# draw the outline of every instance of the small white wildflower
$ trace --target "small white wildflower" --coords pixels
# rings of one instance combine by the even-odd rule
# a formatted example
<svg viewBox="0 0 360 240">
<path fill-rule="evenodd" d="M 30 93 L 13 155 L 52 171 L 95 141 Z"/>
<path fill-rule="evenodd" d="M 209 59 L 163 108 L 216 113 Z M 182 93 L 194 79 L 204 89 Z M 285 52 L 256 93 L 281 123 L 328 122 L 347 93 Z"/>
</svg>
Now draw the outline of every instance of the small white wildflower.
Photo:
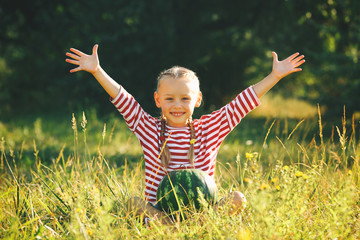
<svg viewBox="0 0 360 240">
<path fill-rule="evenodd" d="M 105 122 L 102 134 L 103 141 L 104 141 L 106 134 L 106 124 Z"/>
<path fill-rule="evenodd" d="M 84 132 L 86 129 L 87 121 L 84 111 L 83 113 L 83 121 L 82 119 L 81 125 L 83 129 Z"/>
</svg>

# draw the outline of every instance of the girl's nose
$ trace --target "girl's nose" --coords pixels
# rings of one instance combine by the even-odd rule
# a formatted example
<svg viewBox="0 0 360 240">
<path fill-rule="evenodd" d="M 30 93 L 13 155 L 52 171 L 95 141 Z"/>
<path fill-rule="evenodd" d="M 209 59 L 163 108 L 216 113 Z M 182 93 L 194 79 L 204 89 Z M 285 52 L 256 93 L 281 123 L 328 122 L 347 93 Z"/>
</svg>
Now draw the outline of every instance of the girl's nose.
<svg viewBox="0 0 360 240">
<path fill-rule="evenodd" d="M 177 108 L 181 108 L 181 106 L 182 106 L 180 101 L 175 101 L 174 107 Z"/>
</svg>

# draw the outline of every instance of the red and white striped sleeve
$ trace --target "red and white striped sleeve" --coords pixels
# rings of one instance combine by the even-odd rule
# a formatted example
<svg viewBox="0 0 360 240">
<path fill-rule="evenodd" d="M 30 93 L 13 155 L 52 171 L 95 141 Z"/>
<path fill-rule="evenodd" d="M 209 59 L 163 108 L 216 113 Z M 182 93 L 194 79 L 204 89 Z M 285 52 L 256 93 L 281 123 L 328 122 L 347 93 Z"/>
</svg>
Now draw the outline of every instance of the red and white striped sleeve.
<svg viewBox="0 0 360 240">
<path fill-rule="evenodd" d="M 145 118 L 149 121 L 151 121 L 151 116 L 144 111 L 138 102 L 134 99 L 132 95 L 127 92 L 123 87 L 120 87 L 120 89 L 119 93 L 114 99 L 110 98 L 110 100 L 121 114 L 129 128 L 132 132 L 136 132 L 136 130 L 140 122 L 141 121 Z"/>
<path fill-rule="evenodd" d="M 216 131 L 219 129 L 222 129 L 223 134 L 226 134 L 232 130 L 247 114 L 260 105 L 260 101 L 252 87 L 249 87 L 236 96 L 235 99 L 223 107 L 216 111 L 215 111 L 208 115 L 203 115 L 200 120 L 207 125 L 206 127 L 209 132 Z"/>
<path fill-rule="evenodd" d="M 231 102 L 225 106 L 224 107 L 228 121 L 230 129 L 231 130 L 238 124 L 240 123 L 241 119 L 242 119 L 250 112 L 260 105 L 260 101 L 255 92 L 252 86 L 251 86 L 237 95 L 237 97 Z"/>
<path fill-rule="evenodd" d="M 158 157 L 159 153 L 158 130 L 160 121 L 144 111 L 140 105 L 125 89 L 121 87 L 120 91 L 116 98 L 112 99 L 110 98 L 111 101 L 122 115 L 129 128 L 136 136 L 140 143 L 143 150 L 145 162 L 145 199 L 152 203 L 156 203 L 156 191 L 159 183 L 165 173 L 161 164 L 161 161 Z"/>
<path fill-rule="evenodd" d="M 195 144 L 196 155 L 197 153 L 196 167 L 206 172 L 211 176 L 214 176 L 216 158 L 220 146 L 225 138 L 237 124 L 239 124 L 242 118 L 252 110 L 256 108 L 261 103 L 251 86 L 238 95 L 235 99 L 220 109 L 208 115 L 204 115 L 196 122 L 195 127 L 198 131 L 199 138 L 198 144 L 202 144 L 201 149 L 197 150 Z"/>
</svg>

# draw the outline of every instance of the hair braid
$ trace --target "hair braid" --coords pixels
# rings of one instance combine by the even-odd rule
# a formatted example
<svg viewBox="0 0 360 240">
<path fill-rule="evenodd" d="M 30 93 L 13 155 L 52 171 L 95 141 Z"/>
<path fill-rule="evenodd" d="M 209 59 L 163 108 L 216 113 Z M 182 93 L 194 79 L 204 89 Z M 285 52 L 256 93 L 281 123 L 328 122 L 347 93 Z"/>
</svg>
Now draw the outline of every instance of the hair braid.
<svg viewBox="0 0 360 240">
<path fill-rule="evenodd" d="M 191 166 L 194 166 L 195 155 L 194 150 L 194 146 L 196 138 L 192 119 L 191 116 L 188 122 L 188 125 L 190 129 L 190 145 L 189 150 L 187 156 L 190 161 Z"/>
<path fill-rule="evenodd" d="M 162 116 L 161 119 L 161 123 L 160 140 L 161 144 L 160 147 L 159 152 L 163 151 L 160 157 L 162 165 L 167 169 L 168 166 L 171 158 L 171 155 L 168 146 L 166 145 L 165 132 L 166 125 L 166 121 L 165 117 Z"/>
</svg>

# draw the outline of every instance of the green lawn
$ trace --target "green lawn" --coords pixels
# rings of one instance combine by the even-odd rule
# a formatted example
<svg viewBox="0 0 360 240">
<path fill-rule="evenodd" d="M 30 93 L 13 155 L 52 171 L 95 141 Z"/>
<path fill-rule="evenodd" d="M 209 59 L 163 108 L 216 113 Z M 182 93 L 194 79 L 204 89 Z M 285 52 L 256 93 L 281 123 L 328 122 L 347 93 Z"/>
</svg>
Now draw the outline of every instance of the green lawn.
<svg viewBox="0 0 360 240">
<path fill-rule="evenodd" d="M 222 212 L 214 213 L 211 208 L 194 214 L 187 221 L 166 227 L 154 221 L 148 227 L 126 210 L 126 203 L 130 196 L 144 196 L 144 173 L 141 149 L 135 137 L 124 124 L 120 116 L 112 116 L 101 120 L 91 111 L 84 119 L 81 113 L 61 119 L 38 118 L 34 120 L 20 120 L 0 124 L 1 151 L 0 180 L 0 239 L 55 239 L 59 238 L 74 239 L 162 239 L 170 235 L 175 239 L 354 239 L 360 239 L 359 164 L 359 120 L 351 119 L 346 121 L 339 116 L 339 122 L 329 123 L 316 117 L 301 119 L 247 118 L 228 136 L 219 153 L 216 176 L 220 196 L 226 195 L 229 191 L 238 190 L 244 193 L 248 201 L 245 211 L 237 216 L 229 216 Z"/>
</svg>

